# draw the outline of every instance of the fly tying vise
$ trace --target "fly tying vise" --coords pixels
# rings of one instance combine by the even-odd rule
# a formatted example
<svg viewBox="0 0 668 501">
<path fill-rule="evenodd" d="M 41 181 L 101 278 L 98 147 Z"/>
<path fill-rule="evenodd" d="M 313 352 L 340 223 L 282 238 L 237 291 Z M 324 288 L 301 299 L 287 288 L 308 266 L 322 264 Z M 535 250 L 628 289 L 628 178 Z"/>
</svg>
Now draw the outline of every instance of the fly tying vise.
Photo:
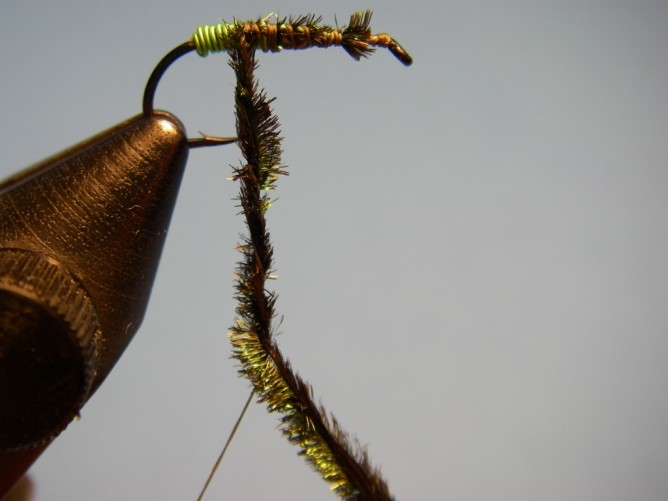
<svg viewBox="0 0 668 501">
<path fill-rule="evenodd" d="M 268 52 L 340 46 L 357 61 L 373 52 L 376 47 L 386 48 L 405 65 L 411 65 L 412 59 L 396 40 L 384 33 L 373 35 L 369 29 L 370 11 L 354 14 L 347 26 L 340 28 L 320 24 L 321 18 L 310 15 L 267 22 L 270 16 L 254 21 L 223 23 L 199 27 L 190 39 L 166 54 L 151 73 L 144 91 L 142 113 L 13 176 L 0 183 L 0 493 L 1 499 L 50 443 L 74 419 L 117 362 L 143 320 L 190 148 L 244 142 L 236 138 L 207 136 L 188 138 L 180 121 L 168 112 L 155 110 L 153 102 L 158 83 L 169 66 L 181 56 L 194 51 L 203 57 L 212 52 L 235 51 L 239 45 Z M 325 464 L 330 460 L 317 453 L 318 462 Z M 328 465 L 325 475 L 338 478 Z"/>
<path fill-rule="evenodd" d="M 237 139 L 206 136 L 189 139 L 180 120 L 168 112 L 153 110 L 153 99 L 158 81 L 171 62 L 163 60 L 155 69 L 144 91 L 144 112 L 0 182 L 0 500 L 61 431 L 65 429 L 112 370 L 143 320 L 190 148 L 234 143 Z"/>
</svg>

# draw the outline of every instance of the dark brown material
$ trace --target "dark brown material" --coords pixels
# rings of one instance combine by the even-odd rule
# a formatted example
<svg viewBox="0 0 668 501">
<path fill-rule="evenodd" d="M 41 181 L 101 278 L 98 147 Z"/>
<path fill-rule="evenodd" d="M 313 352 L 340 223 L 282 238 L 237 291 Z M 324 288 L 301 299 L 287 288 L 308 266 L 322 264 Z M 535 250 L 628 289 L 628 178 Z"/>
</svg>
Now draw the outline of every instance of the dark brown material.
<svg viewBox="0 0 668 501">
<path fill-rule="evenodd" d="M 280 428 L 289 441 L 301 448 L 301 453 L 330 485 L 333 491 L 343 498 L 364 501 L 381 501 L 393 499 L 379 470 L 373 466 L 365 449 L 361 447 L 344 432 L 334 417 L 314 401 L 312 387 L 295 373 L 274 339 L 275 293 L 267 288 L 267 280 L 274 273 L 273 250 L 265 216 L 268 201 L 267 186 L 272 187 L 278 174 L 284 174 L 281 153 L 279 123 L 270 106 L 271 101 L 259 87 L 255 74 L 256 63 L 253 46 L 242 34 L 239 38 L 236 48 L 229 50 L 232 66 L 237 79 L 235 97 L 238 143 L 246 162 L 235 170 L 233 178 L 240 183 L 239 201 L 245 217 L 248 235 L 244 235 L 239 247 L 243 257 L 237 268 L 236 293 L 238 319 L 229 331 L 234 348 L 233 356 L 241 362 L 241 373 L 252 382 L 259 401 L 265 403 L 269 411 L 282 414 Z"/>
</svg>

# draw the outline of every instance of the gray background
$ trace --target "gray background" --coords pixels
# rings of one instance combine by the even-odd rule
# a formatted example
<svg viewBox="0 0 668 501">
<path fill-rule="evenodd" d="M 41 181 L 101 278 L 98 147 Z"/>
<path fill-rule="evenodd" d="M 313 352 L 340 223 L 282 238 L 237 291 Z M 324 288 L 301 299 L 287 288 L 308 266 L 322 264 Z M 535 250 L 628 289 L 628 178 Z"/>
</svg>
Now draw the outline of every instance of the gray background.
<svg viewBox="0 0 668 501">
<path fill-rule="evenodd" d="M 3 147 L 2 176 L 18 170 L 139 112 L 144 82 L 158 59 L 200 25 L 224 19 L 314 12 L 344 24 L 355 9 L 375 8 L 372 28 L 394 34 L 416 57 L 409 70 L 384 51 L 358 64 L 339 49 L 260 55 L 259 81 L 276 100 L 291 176 L 281 179 L 269 222 L 276 249 L 282 350 L 338 419 L 366 445 L 399 499 L 515 500 L 661 500 L 668 491 L 668 223 L 668 3 L 664 1 L 372 1 L 54 1 L 4 0 L 0 9 L 0 135 Z M 233 201 L 238 186 L 225 179 L 241 156 L 234 146 L 192 152 L 147 315 L 141 330 L 103 387 L 32 469 L 37 499 L 194 500 L 249 391 L 247 383 L 237 378 L 226 333 L 233 320 L 232 282 L 237 234 L 243 228 Z M 276 431 L 277 419 L 253 405 L 206 499 L 333 499 L 326 487 Z M 233 75 L 223 55 L 202 60 L 193 55 L 173 65 L 159 88 L 156 105 L 179 115 L 191 133 L 233 134 Z"/>
</svg>

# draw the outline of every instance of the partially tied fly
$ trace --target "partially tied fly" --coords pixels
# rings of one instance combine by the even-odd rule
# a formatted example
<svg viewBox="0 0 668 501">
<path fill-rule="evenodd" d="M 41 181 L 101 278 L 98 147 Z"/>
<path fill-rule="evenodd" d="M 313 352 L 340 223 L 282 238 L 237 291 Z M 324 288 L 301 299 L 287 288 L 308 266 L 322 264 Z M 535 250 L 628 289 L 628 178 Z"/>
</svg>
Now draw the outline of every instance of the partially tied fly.
<svg viewBox="0 0 668 501">
<path fill-rule="evenodd" d="M 199 56 L 205 56 L 211 52 L 220 52 L 234 48 L 240 35 L 248 39 L 250 44 L 266 52 L 278 52 L 282 50 L 297 50 L 315 47 L 324 48 L 340 46 L 356 60 L 365 57 L 374 51 L 376 47 L 386 48 L 400 61 L 407 66 L 412 64 L 412 57 L 398 42 L 386 33 L 372 34 L 370 29 L 371 11 L 353 13 L 348 25 L 339 28 L 321 24 L 323 18 L 311 14 L 294 18 L 278 18 L 273 14 L 257 20 L 224 22 L 213 25 L 204 25 L 197 28 L 192 38 Z M 268 22 L 271 17 L 277 18 L 275 22 Z"/>
<path fill-rule="evenodd" d="M 341 27 L 322 24 L 321 17 L 310 15 L 282 18 L 272 15 L 255 20 L 226 22 L 198 27 L 191 39 L 168 54 L 159 66 L 166 67 L 182 54 L 194 50 L 201 56 L 217 52 L 227 52 L 236 77 L 235 104 L 237 143 L 245 159 L 234 170 L 232 179 L 239 182 L 239 201 L 248 231 L 237 247 L 242 257 L 236 268 L 236 317 L 228 335 L 233 345 L 233 356 L 240 364 L 239 373 L 251 382 L 253 396 L 271 412 L 281 415 L 279 427 L 288 440 L 299 448 L 302 455 L 338 495 L 345 499 L 370 500 L 392 500 L 389 489 L 378 468 L 372 466 L 367 451 L 345 433 L 334 417 L 315 402 L 311 386 L 294 372 L 275 341 L 276 295 L 267 285 L 268 280 L 275 278 L 272 246 L 265 216 L 272 203 L 269 193 L 275 188 L 279 175 L 287 173 L 281 159 L 282 150 L 279 123 L 271 107 L 272 100 L 257 86 L 255 50 L 274 53 L 284 50 L 341 47 L 357 61 L 369 56 L 378 48 L 385 48 L 407 67 L 413 63 L 412 57 L 396 40 L 386 33 L 373 34 L 370 27 L 371 11 L 353 13 L 347 25 Z M 202 497 L 227 448 L 226 444 L 201 493 Z M 238 420 L 227 443 L 238 427 Z"/>
</svg>

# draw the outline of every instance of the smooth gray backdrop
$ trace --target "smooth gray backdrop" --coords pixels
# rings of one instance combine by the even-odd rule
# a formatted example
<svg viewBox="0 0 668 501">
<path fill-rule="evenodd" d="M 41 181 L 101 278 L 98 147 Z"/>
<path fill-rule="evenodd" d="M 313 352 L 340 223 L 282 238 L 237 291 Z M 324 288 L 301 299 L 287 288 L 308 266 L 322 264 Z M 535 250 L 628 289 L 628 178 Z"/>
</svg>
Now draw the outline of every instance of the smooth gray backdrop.
<svg viewBox="0 0 668 501">
<path fill-rule="evenodd" d="M 666 1 L 319 1 L 51 1 L 3 0 L 0 10 L 0 130 L 3 177 L 139 112 L 146 77 L 164 53 L 188 37 L 197 25 L 225 19 L 315 12 L 343 24 L 354 10 L 374 8 L 373 30 L 390 32 L 412 52 L 416 64 L 407 70 L 384 50 L 358 64 L 339 49 L 261 55 L 258 75 L 282 121 L 288 177 L 281 179 L 269 222 L 276 249 L 282 350 L 347 430 L 357 435 L 386 476 L 396 497 L 405 500 L 664 500 L 668 491 L 668 9 Z M 233 200 L 238 186 L 226 180 L 241 154 L 234 146 L 192 151 L 145 322 L 123 358 L 75 423 L 51 446 L 31 471 L 37 500 L 194 500 L 250 389 L 238 378 L 226 334 L 233 320 L 233 271 L 241 222 Z M 206 499 L 334 499 L 276 430 L 277 419 L 253 405 Z M 172 66 L 159 88 L 155 104 L 180 116 L 191 134 L 233 134 L 233 75 L 223 54 L 201 59 L 192 55 Z"/>
</svg>

